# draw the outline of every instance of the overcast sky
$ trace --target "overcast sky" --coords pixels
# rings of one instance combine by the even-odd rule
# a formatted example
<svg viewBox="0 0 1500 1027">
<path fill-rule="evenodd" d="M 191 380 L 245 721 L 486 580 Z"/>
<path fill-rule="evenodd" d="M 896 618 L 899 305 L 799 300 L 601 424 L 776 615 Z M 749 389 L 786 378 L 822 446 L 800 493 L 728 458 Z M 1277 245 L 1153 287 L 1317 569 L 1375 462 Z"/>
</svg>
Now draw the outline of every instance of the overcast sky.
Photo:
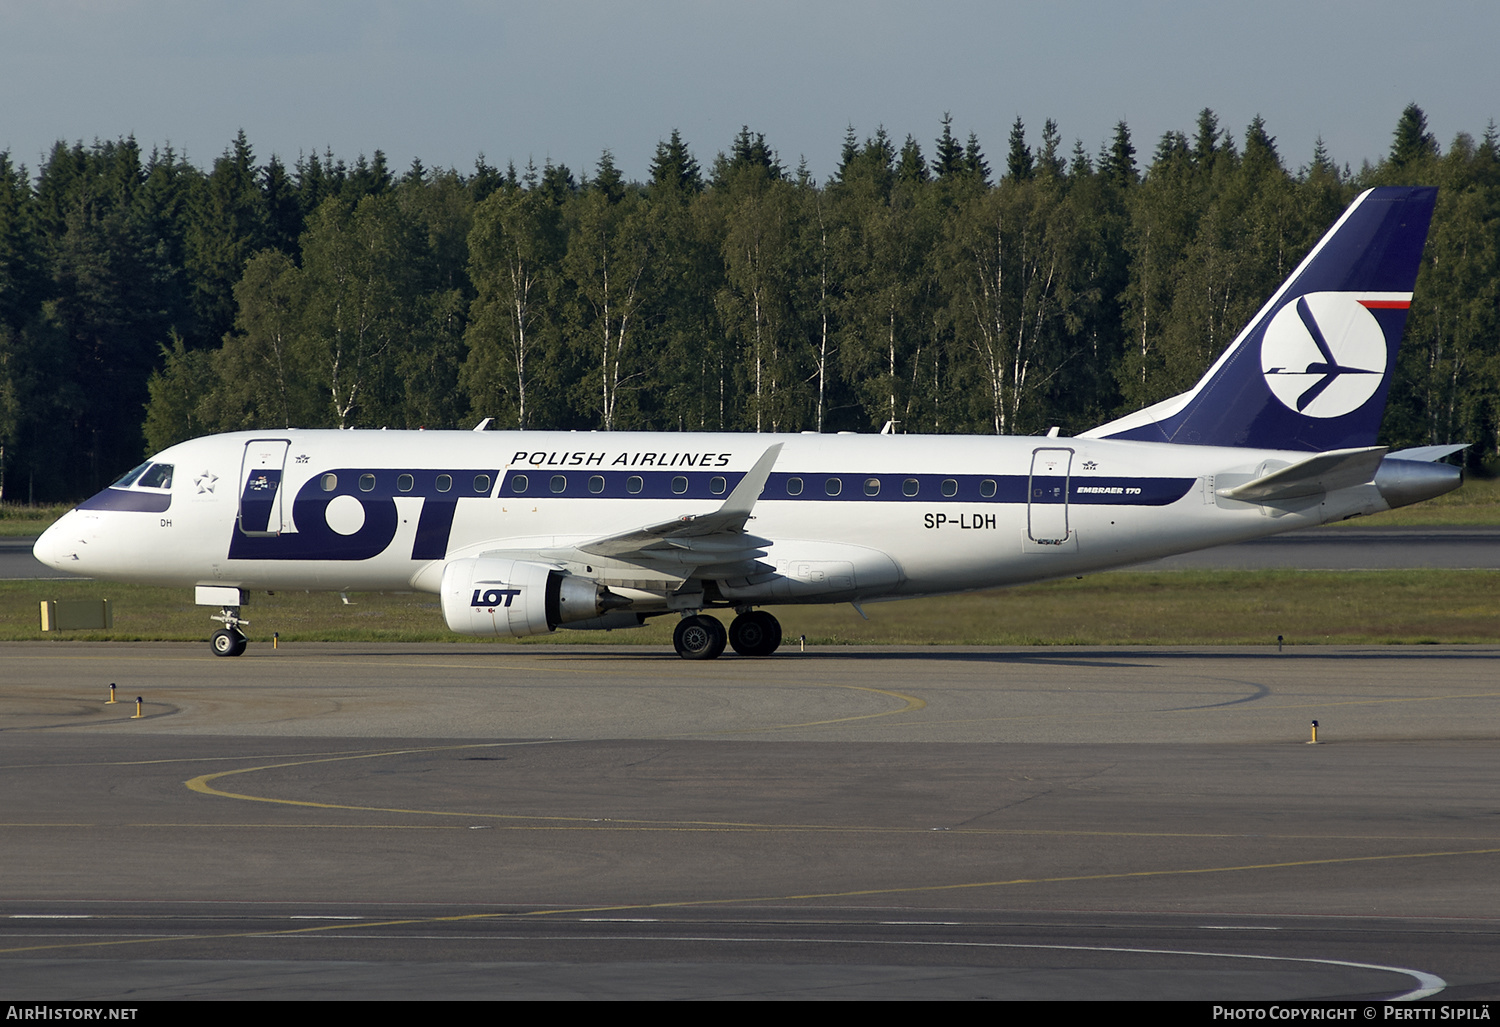
<svg viewBox="0 0 1500 1027">
<path fill-rule="evenodd" d="M 516 3 L 319 0 L 2 0 L 0 6 L 0 148 L 34 170 L 56 139 L 87 142 L 133 134 L 144 148 L 168 143 L 206 167 L 243 127 L 259 159 L 330 149 L 346 161 L 381 148 L 398 171 L 413 160 L 468 171 L 481 151 L 496 165 L 550 160 L 591 172 L 605 148 L 628 178 L 645 178 L 655 144 L 676 127 L 705 167 L 748 124 L 793 167 L 803 155 L 820 181 L 834 171 L 846 125 L 865 137 L 882 124 L 897 143 L 912 133 L 930 158 L 945 110 L 961 138 L 975 131 L 994 169 L 1002 168 L 1010 125 L 1019 114 L 1034 145 L 1048 116 L 1057 120 L 1068 152 L 1077 137 L 1095 154 L 1121 118 L 1128 122 L 1143 165 L 1166 129 L 1192 133 L 1199 109 L 1211 106 L 1238 141 L 1252 116 L 1262 114 L 1289 168 L 1307 164 L 1320 133 L 1333 159 L 1355 166 L 1386 154 L 1401 108 L 1416 100 L 1445 151 L 1459 130 L 1479 136 L 1500 111 L 1500 4 L 1490 0 L 1229 3 L 1108 0 L 1034 2 L 781 0 L 618 2 L 589 0 Z"/>
</svg>

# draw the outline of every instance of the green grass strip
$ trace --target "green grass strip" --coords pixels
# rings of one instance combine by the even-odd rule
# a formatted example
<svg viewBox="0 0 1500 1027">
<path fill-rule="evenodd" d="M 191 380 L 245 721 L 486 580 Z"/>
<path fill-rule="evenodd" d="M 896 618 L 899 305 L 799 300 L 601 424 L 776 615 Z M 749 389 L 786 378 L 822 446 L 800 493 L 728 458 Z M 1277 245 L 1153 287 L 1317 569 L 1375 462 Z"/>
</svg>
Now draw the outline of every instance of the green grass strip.
<svg viewBox="0 0 1500 1027">
<path fill-rule="evenodd" d="M 789 647 L 803 634 L 811 644 L 1131 645 L 1274 644 L 1279 634 L 1290 644 L 1375 644 L 1468 643 L 1500 644 L 1500 571 L 1466 570 L 1318 571 L 1233 571 L 1118 572 L 962 596 L 868 604 L 866 622 L 848 605 L 774 607 Z M 44 639 L 133 641 L 206 639 L 215 628 L 208 608 L 194 606 L 190 590 L 66 580 L 0 582 L 0 640 Z M 361 592 L 346 606 L 336 594 L 285 592 L 270 596 L 258 593 L 244 611 L 252 641 L 265 641 L 278 631 L 283 641 L 474 641 L 446 631 L 436 595 Z M 41 633 L 39 600 L 107 598 L 114 602 L 114 630 Z M 673 618 L 668 615 L 639 630 L 606 632 L 557 631 L 519 644 L 586 643 L 669 645 Z"/>
</svg>

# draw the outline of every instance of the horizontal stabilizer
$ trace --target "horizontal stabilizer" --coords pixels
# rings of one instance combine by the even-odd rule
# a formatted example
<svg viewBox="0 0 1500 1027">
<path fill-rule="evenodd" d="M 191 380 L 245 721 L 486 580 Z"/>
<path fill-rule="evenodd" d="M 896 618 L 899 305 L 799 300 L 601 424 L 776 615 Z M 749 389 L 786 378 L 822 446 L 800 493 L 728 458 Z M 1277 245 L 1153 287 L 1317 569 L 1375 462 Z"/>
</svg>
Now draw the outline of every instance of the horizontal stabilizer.
<svg viewBox="0 0 1500 1027">
<path fill-rule="evenodd" d="M 1467 449 L 1471 443 L 1438 445 L 1410 448 L 1392 452 L 1388 455 L 1390 459 L 1429 462 L 1437 462 L 1453 454 Z"/>
<path fill-rule="evenodd" d="M 1388 450 L 1384 446 L 1324 452 L 1263 475 L 1249 482 L 1230 488 L 1217 490 L 1218 496 L 1228 499 L 1257 503 L 1287 500 L 1311 496 L 1371 482 Z"/>
</svg>

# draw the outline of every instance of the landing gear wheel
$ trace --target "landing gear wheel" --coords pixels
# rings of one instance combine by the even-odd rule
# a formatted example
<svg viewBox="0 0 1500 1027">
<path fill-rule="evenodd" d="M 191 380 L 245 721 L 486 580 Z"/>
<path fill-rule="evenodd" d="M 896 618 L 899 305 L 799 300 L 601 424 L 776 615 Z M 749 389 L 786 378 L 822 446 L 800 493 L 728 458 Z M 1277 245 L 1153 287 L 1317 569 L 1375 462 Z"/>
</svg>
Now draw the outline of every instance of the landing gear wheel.
<svg viewBox="0 0 1500 1027">
<path fill-rule="evenodd" d="M 685 659 L 700 659 L 705 660 L 717 658 L 725 648 L 727 635 L 722 623 L 712 616 L 697 615 L 681 619 L 674 631 L 674 647 L 678 655 Z"/>
<path fill-rule="evenodd" d="M 210 641 L 210 648 L 216 656 L 225 657 L 241 656 L 247 647 L 247 640 L 244 635 L 238 632 L 225 629 L 214 633 Z"/>
<path fill-rule="evenodd" d="M 752 611 L 737 616 L 728 629 L 729 643 L 738 655 L 755 657 L 772 655 L 782 642 L 782 630 L 777 618 L 765 611 Z"/>
</svg>

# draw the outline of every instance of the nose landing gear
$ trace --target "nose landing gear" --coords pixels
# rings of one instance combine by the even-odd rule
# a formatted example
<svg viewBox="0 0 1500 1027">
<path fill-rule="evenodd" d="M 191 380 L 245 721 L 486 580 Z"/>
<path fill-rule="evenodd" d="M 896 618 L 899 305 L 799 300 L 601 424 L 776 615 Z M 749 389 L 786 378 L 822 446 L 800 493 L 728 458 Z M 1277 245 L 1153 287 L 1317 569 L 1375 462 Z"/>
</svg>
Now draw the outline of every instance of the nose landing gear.
<svg viewBox="0 0 1500 1027">
<path fill-rule="evenodd" d="M 236 630 L 223 629 L 214 633 L 210 640 L 210 648 L 216 656 L 225 657 L 242 655 L 247 646 L 247 640 L 245 636 Z"/>
<path fill-rule="evenodd" d="M 224 628 L 214 633 L 210 640 L 210 647 L 214 655 L 221 657 L 236 657 L 242 655 L 247 647 L 247 638 L 238 626 L 248 625 L 248 621 L 239 617 L 240 608 L 236 606 L 224 606 L 219 614 L 210 618 L 224 624 Z"/>
</svg>

